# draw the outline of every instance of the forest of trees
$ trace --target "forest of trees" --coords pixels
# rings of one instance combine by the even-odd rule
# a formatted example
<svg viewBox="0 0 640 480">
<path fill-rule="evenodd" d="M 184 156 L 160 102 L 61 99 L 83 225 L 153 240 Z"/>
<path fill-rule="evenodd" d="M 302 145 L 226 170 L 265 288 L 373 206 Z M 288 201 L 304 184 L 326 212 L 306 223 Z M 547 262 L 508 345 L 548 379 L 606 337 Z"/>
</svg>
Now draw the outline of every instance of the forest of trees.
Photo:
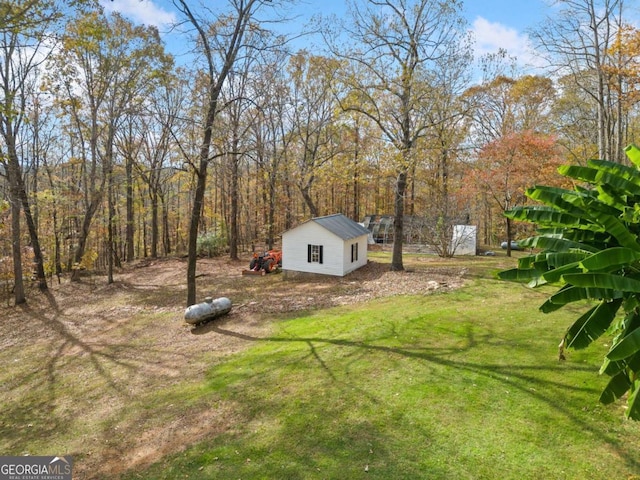
<svg viewBox="0 0 640 480">
<path fill-rule="evenodd" d="M 174 0 L 185 45 L 190 45 L 190 61 L 171 57 L 156 28 L 133 23 L 119 14 L 107 14 L 91 1 L 17 0 L 0 4 L 0 285 L 11 290 L 16 304 L 26 301 L 25 282 L 33 277 L 42 290 L 52 278 L 65 274 L 77 279 L 83 269 L 104 271 L 112 283 L 114 269 L 137 258 L 188 255 L 188 305 L 195 302 L 195 260 L 203 248 L 237 258 L 243 252 L 275 246 L 282 232 L 311 217 L 341 212 L 359 222 L 368 214 L 395 214 L 392 269 L 402 270 L 403 217 L 424 217 L 433 227 L 433 243 L 461 220 L 478 226 L 480 244 L 491 245 L 519 236 L 522 226 L 507 224 L 503 212 L 526 202 L 524 188 L 541 183 L 552 185 L 564 180 L 554 172 L 561 163 L 579 164 L 593 157 L 625 162 L 623 148 L 640 134 L 640 30 L 625 21 L 625 0 L 558 0 L 554 15 L 529 34 L 548 66 L 544 75 L 523 74 L 506 50 L 473 61 L 473 43 L 458 0 L 363 0 L 352 2 L 346 18 L 318 19 L 314 27 L 325 40 L 323 47 L 300 51 L 287 36 L 277 33 L 285 0 L 226 0 L 222 11 L 196 9 L 196 2 Z"/>
</svg>

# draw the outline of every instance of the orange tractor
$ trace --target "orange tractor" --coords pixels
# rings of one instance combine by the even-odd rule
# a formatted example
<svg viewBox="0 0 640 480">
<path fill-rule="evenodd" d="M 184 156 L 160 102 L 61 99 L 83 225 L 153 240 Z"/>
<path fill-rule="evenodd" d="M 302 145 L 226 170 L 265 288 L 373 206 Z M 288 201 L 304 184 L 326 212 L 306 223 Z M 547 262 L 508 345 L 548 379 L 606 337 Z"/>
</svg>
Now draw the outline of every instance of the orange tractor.
<svg viewBox="0 0 640 480">
<path fill-rule="evenodd" d="M 256 253 L 255 252 L 249 266 L 249 272 L 253 272 L 260 273 L 264 271 L 264 273 L 270 273 L 282 266 L 282 251 L 278 250 L 270 250 L 260 254 Z"/>
</svg>

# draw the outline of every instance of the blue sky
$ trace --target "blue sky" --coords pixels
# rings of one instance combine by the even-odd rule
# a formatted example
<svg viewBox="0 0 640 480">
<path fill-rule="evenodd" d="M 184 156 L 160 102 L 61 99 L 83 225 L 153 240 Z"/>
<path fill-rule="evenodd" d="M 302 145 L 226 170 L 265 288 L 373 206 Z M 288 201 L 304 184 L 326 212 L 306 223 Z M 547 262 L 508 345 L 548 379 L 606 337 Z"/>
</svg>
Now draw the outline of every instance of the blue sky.
<svg viewBox="0 0 640 480">
<path fill-rule="evenodd" d="M 465 0 L 464 5 L 464 12 L 476 39 L 476 55 L 495 52 L 500 48 L 506 48 L 509 55 L 517 57 L 520 66 L 535 65 L 539 62 L 532 53 L 526 31 L 538 25 L 552 10 L 543 0 Z M 161 32 L 166 30 L 171 23 L 177 19 L 169 0 L 101 0 L 106 9 L 119 11 L 134 21 L 158 26 Z M 328 14 L 335 13 L 339 15 L 345 11 L 345 0 L 326 0 L 322 1 L 302 0 L 297 8 L 301 14 L 300 21 L 317 13 Z M 208 0 L 209 5 L 224 5 L 225 0 Z M 180 45 L 171 45 L 170 50 L 179 49 Z M 188 50 L 188 45 L 183 46 Z"/>
</svg>

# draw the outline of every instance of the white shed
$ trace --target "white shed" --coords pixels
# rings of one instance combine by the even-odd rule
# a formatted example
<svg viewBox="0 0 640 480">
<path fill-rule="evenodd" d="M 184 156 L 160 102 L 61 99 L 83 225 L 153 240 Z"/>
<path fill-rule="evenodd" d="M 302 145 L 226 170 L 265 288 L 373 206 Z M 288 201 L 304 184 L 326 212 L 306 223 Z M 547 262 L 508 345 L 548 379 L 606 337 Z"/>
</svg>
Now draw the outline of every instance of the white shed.
<svg viewBox="0 0 640 480">
<path fill-rule="evenodd" d="M 454 228 L 452 238 L 451 249 L 454 255 L 476 255 L 477 247 L 477 226 L 473 225 L 454 225 Z"/>
<path fill-rule="evenodd" d="M 353 221 L 341 213 L 328 216 L 313 218 L 287 231 L 282 234 L 282 249 L 283 253 L 282 268 L 285 272 L 304 272 L 339 276 L 343 276 L 367 264 L 367 242 L 369 231 L 363 226 Z"/>
</svg>

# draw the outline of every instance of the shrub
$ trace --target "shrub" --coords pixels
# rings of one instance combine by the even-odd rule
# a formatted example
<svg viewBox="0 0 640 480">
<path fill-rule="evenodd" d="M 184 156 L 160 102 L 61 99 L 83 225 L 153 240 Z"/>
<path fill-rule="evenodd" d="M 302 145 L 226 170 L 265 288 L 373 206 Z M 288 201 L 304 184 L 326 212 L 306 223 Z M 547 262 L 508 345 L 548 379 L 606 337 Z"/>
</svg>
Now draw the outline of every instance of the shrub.
<svg viewBox="0 0 640 480">
<path fill-rule="evenodd" d="M 206 234 L 198 237 L 197 242 L 197 252 L 198 256 L 215 257 L 221 256 L 225 253 L 227 244 L 226 239 L 221 236 L 213 234 Z"/>
</svg>

